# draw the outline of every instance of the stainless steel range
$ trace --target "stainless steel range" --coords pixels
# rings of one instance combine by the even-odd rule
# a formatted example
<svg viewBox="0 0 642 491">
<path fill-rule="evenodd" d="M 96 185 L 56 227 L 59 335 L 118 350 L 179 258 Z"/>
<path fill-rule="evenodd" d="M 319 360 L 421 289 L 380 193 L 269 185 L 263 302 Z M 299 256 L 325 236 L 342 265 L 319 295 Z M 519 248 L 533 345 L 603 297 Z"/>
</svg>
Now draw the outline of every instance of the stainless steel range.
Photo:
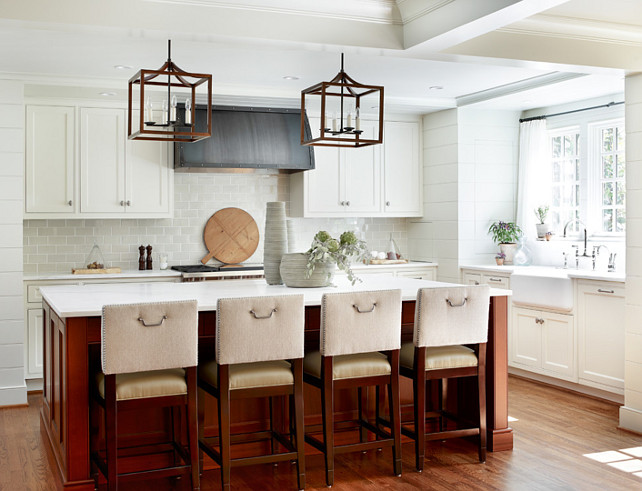
<svg viewBox="0 0 642 491">
<path fill-rule="evenodd" d="M 264 277 L 263 264 L 243 263 L 241 264 L 224 264 L 211 266 L 199 264 L 195 265 L 172 266 L 171 269 L 181 272 L 183 281 L 198 281 L 228 279 L 255 279 Z"/>
</svg>

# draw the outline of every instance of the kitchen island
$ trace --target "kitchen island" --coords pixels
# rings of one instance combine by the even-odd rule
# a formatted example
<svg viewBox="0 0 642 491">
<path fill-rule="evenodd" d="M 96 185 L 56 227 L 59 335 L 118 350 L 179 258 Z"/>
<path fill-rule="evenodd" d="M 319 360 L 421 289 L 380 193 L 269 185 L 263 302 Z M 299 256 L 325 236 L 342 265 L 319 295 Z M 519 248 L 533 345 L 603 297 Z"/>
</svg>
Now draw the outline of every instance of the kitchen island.
<svg viewBox="0 0 642 491">
<path fill-rule="evenodd" d="M 149 283 L 74 285 L 42 288 L 44 328 L 44 382 L 41 427 L 51 445 L 65 488 L 94 490 L 89 461 L 89 386 L 91 374 L 100 369 L 100 318 L 103 305 L 108 304 L 197 299 L 199 314 L 199 360 L 211 359 L 214 353 L 216 304 L 219 297 L 241 297 L 292 294 L 303 294 L 305 299 L 306 350 L 318 349 L 319 340 L 320 306 L 323 293 L 397 288 L 402 290 L 402 338 L 412 339 L 416 293 L 418 288 L 448 286 L 449 284 L 424 280 L 375 275 L 366 275 L 361 283 L 352 287 L 344 276 L 336 276 L 335 287 L 303 289 L 267 285 L 264 280 L 232 280 L 223 282 L 173 283 Z M 503 290 L 491 290 L 487 360 L 487 418 L 489 451 L 512 450 L 512 429 L 508 427 L 507 378 L 507 296 L 510 292 Z M 137 418 L 124 414 L 119 423 L 119 445 L 138 443 L 154 443 L 163 439 L 169 430 L 170 414 L 159 409 L 158 414 Z M 264 426 L 269 418 L 269 406 L 239 400 L 232 412 L 236 417 L 233 423 L 235 431 L 252 430 Z M 320 410 L 317 392 L 306 386 L 305 398 L 306 425 L 320 423 Z M 353 394 L 347 392 L 336 397 L 335 408 L 339 415 L 337 419 L 352 419 L 356 402 Z M 216 434 L 216 409 L 208 400 L 205 409 L 205 435 Z M 408 380 L 402 384 L 402 404 L 412 402 L 412 387 Z M 374 413 L 374 398 L 370 397 L 366 404 L 368 412 Z M 461 398 L 466 391 L 458 391 Z"/>
</svg>

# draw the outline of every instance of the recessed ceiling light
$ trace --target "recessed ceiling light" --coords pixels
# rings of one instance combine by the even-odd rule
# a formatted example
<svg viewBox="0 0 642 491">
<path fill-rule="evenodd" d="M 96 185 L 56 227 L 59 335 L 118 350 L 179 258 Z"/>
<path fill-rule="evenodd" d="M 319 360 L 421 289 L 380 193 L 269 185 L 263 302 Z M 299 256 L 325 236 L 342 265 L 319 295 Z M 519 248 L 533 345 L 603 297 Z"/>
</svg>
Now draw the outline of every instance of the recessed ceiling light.
<svg viewBox="0 0 642 491">
<path fill-rule="evenodd" d="M 131 70 L 132 68 L 132 66 L 124 65 L 115 65 L 114 68 L 118 70 Z"/>
<path fill-rule="evenodd" d="M 289 76 L 284 76 L 283 79 L 288 80 L 297 80 L 300 78 L 296 76 L 287 75 Z"/>
<path fill-rule="evenodd" d="M 100 95 L 104 97 L 113 97 L 117 95 L 117 93 L 115 92 L 102 92 L 98 95 Z"/>
<path fill-rule="evenodd" d="M 437 85 L 436 85 L 432 86 L 431 87 L 430 85 L 429 90 L 441 90 L 445 87 Z"/>
</svg>

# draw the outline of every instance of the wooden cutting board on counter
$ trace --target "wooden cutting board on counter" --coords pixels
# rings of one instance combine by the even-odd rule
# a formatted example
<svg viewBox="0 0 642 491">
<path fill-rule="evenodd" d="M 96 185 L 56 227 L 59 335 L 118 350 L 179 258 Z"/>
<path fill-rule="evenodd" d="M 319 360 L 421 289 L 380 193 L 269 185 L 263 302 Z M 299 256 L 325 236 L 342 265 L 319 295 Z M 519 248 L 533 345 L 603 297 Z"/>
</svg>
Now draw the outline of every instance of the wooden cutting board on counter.
<svg viewBox="0 0 642 491">
<path fill-rule="evenodd" d="M 206 224 L 203 235 L 204 241 L 209 252 L 201 261 L 204 265 L 213 257 L 222 263 L 233 264 L 243 262 L 255 252 L 259 242 L 259 232 L 258 227 L 251 215 L 241 209 L 230 207 L 218 211 L 212 215 Z"/>
</svg>

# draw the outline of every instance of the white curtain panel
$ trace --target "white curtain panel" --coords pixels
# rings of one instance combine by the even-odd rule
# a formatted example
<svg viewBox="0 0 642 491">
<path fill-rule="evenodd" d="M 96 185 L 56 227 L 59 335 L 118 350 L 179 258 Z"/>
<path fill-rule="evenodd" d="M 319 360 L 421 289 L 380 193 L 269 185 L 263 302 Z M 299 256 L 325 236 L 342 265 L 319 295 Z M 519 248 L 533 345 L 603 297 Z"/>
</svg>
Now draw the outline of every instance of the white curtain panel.
<svg viewBox="0 0 642 491">
<path fill-rule="evenodd" d="M 538 223 L 534 211 L 538 206 L 551 204 L 551 166 L 549 144 L 547 133 L 546 121 L 544 119 L 524 122 L 520 124 L 519 161 L 518 189 L 516 222 L 522 229 L 526 238 L 537 239 L 535 224 Z"/>
</svg>

